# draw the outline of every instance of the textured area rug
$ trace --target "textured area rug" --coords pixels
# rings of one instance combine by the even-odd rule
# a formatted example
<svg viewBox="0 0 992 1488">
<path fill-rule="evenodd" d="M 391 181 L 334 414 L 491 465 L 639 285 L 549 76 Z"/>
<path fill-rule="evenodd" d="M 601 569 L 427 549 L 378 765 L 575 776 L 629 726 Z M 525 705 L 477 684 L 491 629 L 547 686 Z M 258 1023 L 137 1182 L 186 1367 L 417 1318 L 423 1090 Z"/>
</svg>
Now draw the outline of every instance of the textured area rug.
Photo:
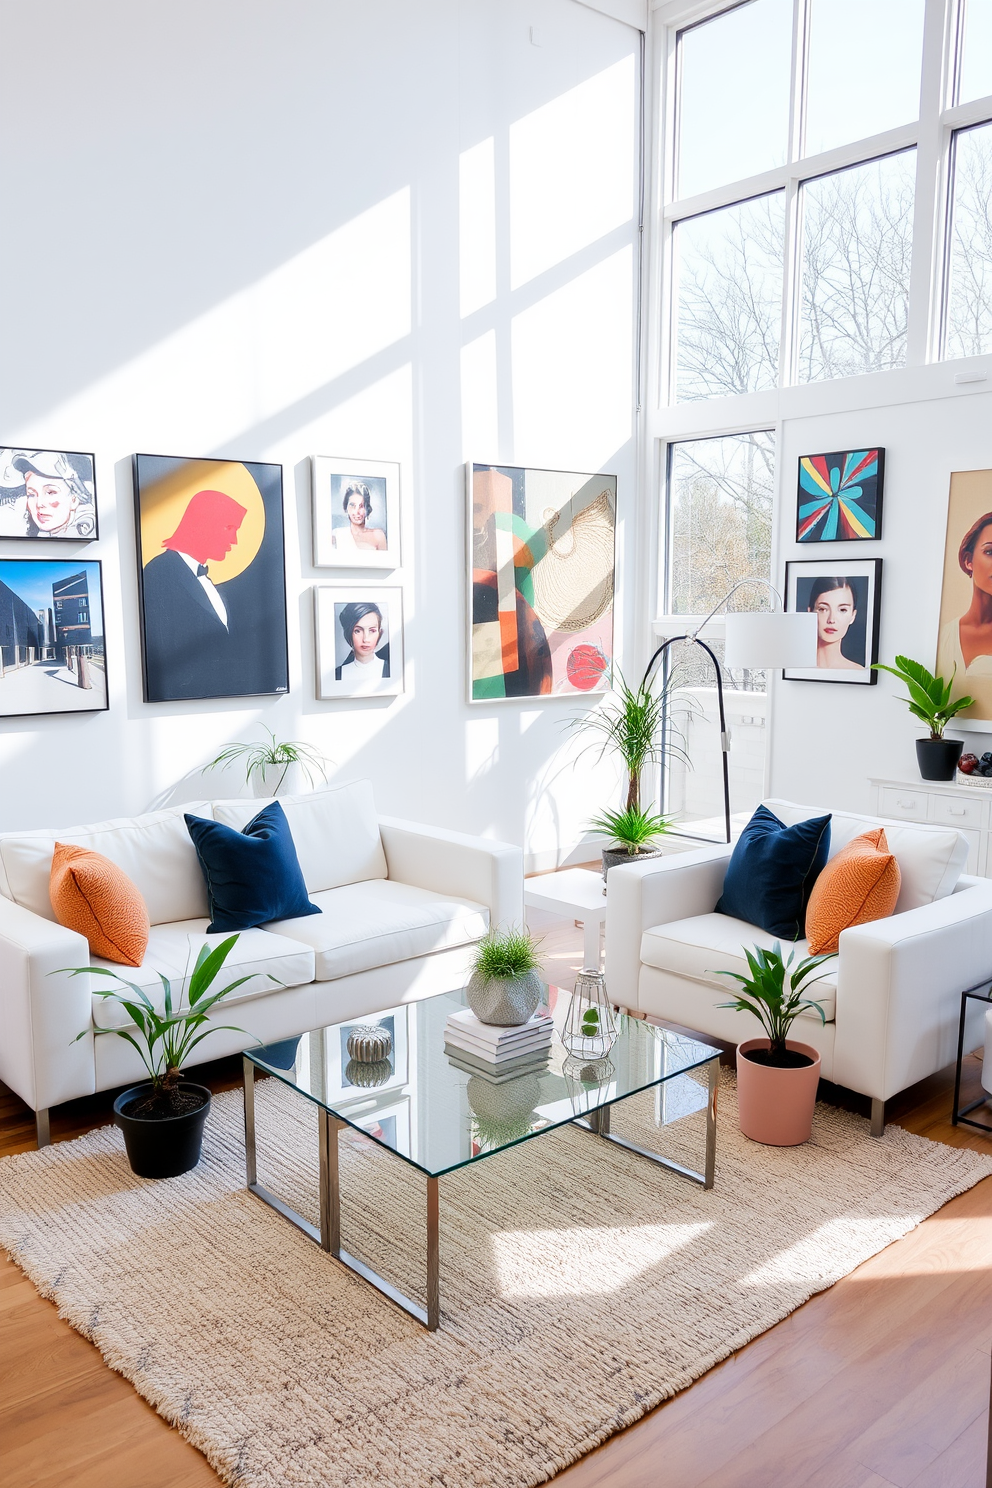
<svg viewBox="0 0 992 1488">
<path fill-rule="evenodd" d="M 733 1077 L 723 1076 L 715 1188 L 709 1193 L 575 1127 L 548 1134 L 441 1179 L 441 1331 L 431 1335 L 244 1190 L 241 1093 L 222 1094 L 213 1104 L 201 1167 L 182 1178 L 154 1184 L 131 1175 L 115 1128 L 0 1162 L 0 1242 L 71 1323 L 238 1488 L 423 1488 L 531 1488 L 666 1398 L 914 1226 L 950 1198 L 992 1173 L 992 1160 L 889 1128 L 882 1141 L 871 1140 L 865 1120 L 818 1106 L 813 1142 L 797 1149 L 761 1148 L 738 1135 Z M 341 1137 L 344 1244 L 413 1295 L 424 1288 L 424 1179 L 404 1163 L 351 1131 Z M 315 1219 L 318 1141 L 313 1109 L 279 1083 L 258 1084 L 259 1179 Z M 614 1109 L 613 1130 L 695 1166 L 702 1160 L 702 1113 L 691 1114 L 658 1129 L 651 1093 Z"/>
</svg>

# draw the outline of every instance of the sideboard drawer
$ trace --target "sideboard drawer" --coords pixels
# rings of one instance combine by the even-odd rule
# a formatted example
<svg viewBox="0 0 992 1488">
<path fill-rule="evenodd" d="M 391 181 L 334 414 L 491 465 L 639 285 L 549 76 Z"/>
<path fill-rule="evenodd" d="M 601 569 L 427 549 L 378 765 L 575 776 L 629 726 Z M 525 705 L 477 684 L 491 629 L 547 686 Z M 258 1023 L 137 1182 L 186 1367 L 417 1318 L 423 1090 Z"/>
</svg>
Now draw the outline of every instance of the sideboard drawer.
<svg viewBox="0 0 992 1488">
<path fill-rule="evenodd" d="M 929 796 L 925 791 L 908 788 L 884 787 L 879 790 L 879 815 L 923 823 L 928 819 Z"/>
<path fill-rule="evenodd" d="M 985 825 L 985 812 L 986 802 L 976 795 L 975 799 L 965 800 L 938 794 L 930 796 L 929 821 L 961 828 L 970 828 L 979 829 Z"/>
</svg>

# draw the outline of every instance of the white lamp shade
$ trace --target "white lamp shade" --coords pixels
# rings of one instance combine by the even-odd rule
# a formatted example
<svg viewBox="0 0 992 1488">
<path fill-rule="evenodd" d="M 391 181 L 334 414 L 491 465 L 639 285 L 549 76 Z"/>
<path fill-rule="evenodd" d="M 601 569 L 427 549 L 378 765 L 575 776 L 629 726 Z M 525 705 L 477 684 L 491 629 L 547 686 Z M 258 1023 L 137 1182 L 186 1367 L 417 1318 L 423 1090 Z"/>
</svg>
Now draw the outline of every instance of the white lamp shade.
<svg viewBox="0 0 992 1488">
<path fill-rule="evenodd" d="M 746 612 L 726 614 L 725 667 L 754 669 L 789 668 L 815 668 L 817 659 L 817 624 L 815 615 L 808 612 Z"/>
</svg>

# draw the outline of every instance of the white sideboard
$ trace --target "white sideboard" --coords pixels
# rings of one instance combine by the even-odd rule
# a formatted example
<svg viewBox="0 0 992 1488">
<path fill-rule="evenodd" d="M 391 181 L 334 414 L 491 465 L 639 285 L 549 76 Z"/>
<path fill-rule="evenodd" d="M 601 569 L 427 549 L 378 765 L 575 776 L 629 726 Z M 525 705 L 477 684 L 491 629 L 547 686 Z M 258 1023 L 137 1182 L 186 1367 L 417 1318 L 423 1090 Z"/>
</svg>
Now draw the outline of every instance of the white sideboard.
<svg viewBox="0 0 992 1488">
<path fill-rule="evenodd" d="M 965 871 L 973 875 L 985 876 L 992 863 L 989 841 L 992 836 L 992 788 L 963 786 L 950 782 L 914 781 L 910 782 L 871 777 L 872 810 L 877 816 L 955 827 L 969 842 L 969 854 Z"/>
</svg>

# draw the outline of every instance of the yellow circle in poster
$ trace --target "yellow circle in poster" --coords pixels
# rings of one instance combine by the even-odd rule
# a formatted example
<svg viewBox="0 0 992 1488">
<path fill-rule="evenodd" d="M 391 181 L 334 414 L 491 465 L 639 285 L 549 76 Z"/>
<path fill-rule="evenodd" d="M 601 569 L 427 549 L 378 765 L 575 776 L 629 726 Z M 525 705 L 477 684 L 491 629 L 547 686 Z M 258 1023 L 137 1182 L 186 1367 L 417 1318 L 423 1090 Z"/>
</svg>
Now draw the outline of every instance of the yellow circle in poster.
<svg viewBox="0 0 992 1488">
<path fill-rule="evenodd" d="M 244 507 L 246 514 L 238 530 L 237 541 L 225 558 L 207 561 L 209 578 L 217 586 L 237 576 L 249 567 L 259 551 L 265 532 L 265 514 L 262 496 L 254 479 L 244 464 L 236 462 L 191 459 L 178 461 L 174 470 L 142 487 L 139 494 L 141 554 L 143 567 L 164 551 L 163 543 L 174 534 L 192 498 L 200 491 L 220 491 Z"/>
</svg>

